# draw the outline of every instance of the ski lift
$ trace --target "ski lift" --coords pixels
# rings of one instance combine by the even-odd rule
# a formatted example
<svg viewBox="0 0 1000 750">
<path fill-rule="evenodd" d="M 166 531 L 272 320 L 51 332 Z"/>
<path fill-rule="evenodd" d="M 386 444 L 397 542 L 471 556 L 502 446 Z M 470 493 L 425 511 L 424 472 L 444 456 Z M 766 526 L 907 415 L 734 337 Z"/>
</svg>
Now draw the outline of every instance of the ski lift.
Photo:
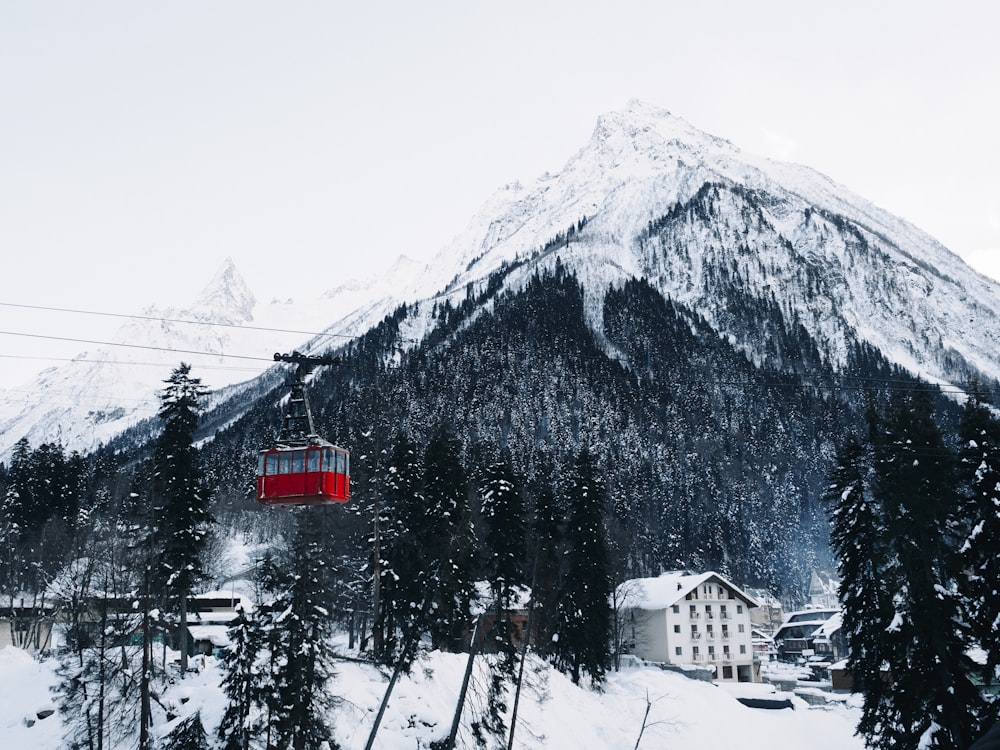
<svg viewBox="0 0 1000 750">
<path fill-rule="evenodd" d="M 291 392 L 284 416 L 282 429 L 276 444 L 258 452 L 257 483 L 257 501 L 264 505 L 282 507 L 328 505 L 345 503 L 350 499 L 349 452 L 325 440 L 315 433 L 305 387 L 305 378 L 318 366 L 339 364 L 339 358 L 313 357 L 294 352 L 290 355 L 275 353 L 274 360 L 297 364 L 294 379 L 289 382 Z"/>
</svg>

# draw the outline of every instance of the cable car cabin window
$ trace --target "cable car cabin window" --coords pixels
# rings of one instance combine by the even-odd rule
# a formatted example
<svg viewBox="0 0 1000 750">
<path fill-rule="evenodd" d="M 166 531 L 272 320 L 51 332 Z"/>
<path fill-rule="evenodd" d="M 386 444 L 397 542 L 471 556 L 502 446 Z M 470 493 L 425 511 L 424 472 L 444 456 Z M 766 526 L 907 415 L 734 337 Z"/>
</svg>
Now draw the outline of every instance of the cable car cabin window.
<svg viewBox="0 0 1000 750">
<path fill-rule="evenodd" d="M 307 472 L 318 472 L 320 469 L 320 461 L 321 451 L 318 449 L 310 449 L 307 453 Z"/>
<path fill-rule="evenodd" d="M 292 451 L 292 473 L 304 473 L 305 469 L 305 451 L 301 450 Z"/>
<path fill-rule="evenodd" d="M 322 470 L 325 472 L 330 472 L 334 470 L 333 455 L 332 449 L 324 448 L 323 451 Z"/>
<path fill-rule="evenodd" d="M 342 456 L 343 468 L 343 472 L 345 475 L 349 475 L 349 453 L 343 453 Z"/>
<path fill-rule="evenodd" d="M 263 473 L 270 476 L 276 475 L 278 472 L 278 453 L 269 453 L 264 456 L 265 468 Z"/>
<path fill-rule="evenodd" d="M 265 454 L 261 453 L 262 454 L 258 454 L 258 461 L 257 476 L 263 476 L 265 467 Z"/>
<path fill-rule="evenodd" d="M 286 474 L 291 473 L 291 452 L 282 452 L 278 454 L 279 456 L 279 474 Z"/>
</svg>

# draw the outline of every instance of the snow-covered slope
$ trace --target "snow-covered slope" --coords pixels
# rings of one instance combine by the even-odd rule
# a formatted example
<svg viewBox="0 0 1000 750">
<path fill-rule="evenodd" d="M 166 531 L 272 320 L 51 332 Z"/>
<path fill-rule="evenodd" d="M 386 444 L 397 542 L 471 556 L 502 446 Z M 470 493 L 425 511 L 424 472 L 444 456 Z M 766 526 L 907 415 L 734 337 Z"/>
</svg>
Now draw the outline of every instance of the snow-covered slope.
<svg viewBox="0 0 1000 750">
<path fill-rule="evenodd" d="M 610 675 L 603 693 L 576 687 L 567 677 L 536 661 L 527 670 L 514 746 L 523 750 L 547 748 L 584 748 L 588 750 L 617 750 L 634 747 L 642 730 L 641 748 L 669 747 L 702 748 L 742 747 L 748 750 L 861 750 L 864 742 L 853 734 L 859 711 L 841 706 L 811 708 L 803 701 L 794 698 L 795 710 L 759 710 L 742 705 L 725 689 L 650 667 L 630 668 Z M 466 659 L 462 654 L 428 654 L 396 686 L 373 747 L 380 749 L 425 748 L 448 735 Z M 0 651 L 0 735 L 7 750 L 54 750 L 62 746 L 62 717 L 58 712 L 39 720 L 39 713 L 56 708 L 48 688 L 56 683 L 53 659 L 39 665 L 23 652 L 9 647 Z M 341 697 L 329 718 L 341 747 L 360 750 L 365 744 L 389 678 L 371 665 L 343 661 L 330 685 L 332 694 Z M 158 720 L 153 732 L 160 737 L 189 715 L 199 711 L 206 731 L 213 736 L 224 711 L 224 696 L 219 686 L 221 675 L 214 660 L 209 658 L 204 668 L 162 694 L 154 711 Z M 477 711 L 482 712 L 483 697 L 475 694 L 486 681 L 478 668 L 460 728 L 458 747 L 477 747 L 469 725 Z M 159 706 L 170 706 L 178 717 L 168 724 Z M 761 695 L 764 685 L 743 686 L 750 695 Z M 649 700 L 646 729 L 641 729 Z"/>
</svg>

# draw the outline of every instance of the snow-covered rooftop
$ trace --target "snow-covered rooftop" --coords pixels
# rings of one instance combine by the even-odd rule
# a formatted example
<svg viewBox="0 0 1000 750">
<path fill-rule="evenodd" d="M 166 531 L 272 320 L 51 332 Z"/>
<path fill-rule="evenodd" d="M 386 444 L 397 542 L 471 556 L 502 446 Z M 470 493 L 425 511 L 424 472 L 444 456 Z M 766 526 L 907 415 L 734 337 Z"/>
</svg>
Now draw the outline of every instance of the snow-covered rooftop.
<svg viewBox="0 0 1000 750">
<path fill-rule="evenodd" d="M 685 571 L 671 571 L 663 573 L 659 577 L 633 579 L 622 584 L 618 589 L 618 599 L 627 606 L 645 609 L 664 609 L 675 604 L 700 585 L 710 582 L 720 584 L 733 592 L 751 607 L 759 606 L 758 602 L 720 574 L 713 571 L 696 574 Z"/>
</svg>

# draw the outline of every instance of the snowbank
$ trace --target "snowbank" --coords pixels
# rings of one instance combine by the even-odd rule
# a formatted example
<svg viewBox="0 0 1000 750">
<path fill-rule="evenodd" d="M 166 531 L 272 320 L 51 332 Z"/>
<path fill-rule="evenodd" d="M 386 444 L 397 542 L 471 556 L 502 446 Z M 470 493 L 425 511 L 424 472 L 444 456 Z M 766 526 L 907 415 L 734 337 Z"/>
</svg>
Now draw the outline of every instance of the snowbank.
<svg viewBox="0 0 1000 750">
<path fill-rule="evenodd" d="M 634 666 L 610 675 L 602 693 L 574 686 L 568 678 L 538 661 L 529 661 L 522 695 L 515 747 L 527 750 L 539 748 L 582 748 L 588 750 L 619 750 L 633 747 L 641 729 L 648 699 L 650 708 L 640 748 L 695 747 L 710 749 L 740 746 L 745 750 L 862 750 L 863 744 L 854 734 L 858 711 L 850 707 L 811 708 L 796 698 L 794 710 L 767 711 L 748 708 L 738 702 L 731 691 L 648 666 Z M 466 662 L 466 655 L 432 652 L 416 664 L 410 675 L 399 680 L 385 715 L 375 747 L 381 750 L 428 747 L 431 741 L 447 736 Z M 40 720 L 37 713 L 55 707 L 49 689 L 55 682 L 54 661 L 38 663 L 21 650 L 10 648 L 0 651 L 0 745 L 6 750 L 56 750 L 62 745 L 59 713 Z M 331 688 L 340 699 L 332 715 L 336 738 L 346 750 L 363 749 L 388 680 L 389 672 L 355 661 L 341 661 Z M 199 709 L 208 732 L 212 736 L 225 708 L 217 662 L 208 658 L 202 671 L 171 687 L 163 698 L 183 717 Z M 477 665 L 459 736 L 459 747 L 475 747 L 469 723 L 483 710 L 484 670 Z"/>
</svg>

